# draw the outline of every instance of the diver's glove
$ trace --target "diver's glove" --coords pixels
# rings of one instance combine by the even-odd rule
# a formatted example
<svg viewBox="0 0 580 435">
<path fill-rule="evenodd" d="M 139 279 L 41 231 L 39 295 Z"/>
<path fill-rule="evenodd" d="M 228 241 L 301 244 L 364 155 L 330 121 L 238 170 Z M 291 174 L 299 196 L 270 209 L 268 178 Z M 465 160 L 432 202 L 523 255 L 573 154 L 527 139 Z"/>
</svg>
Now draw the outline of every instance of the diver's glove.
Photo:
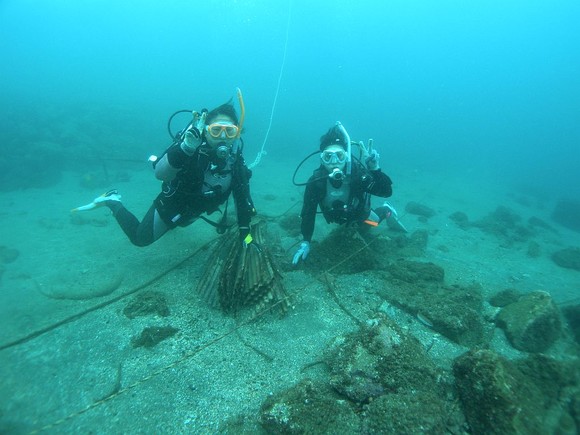
<svg viewBox="0 0 580 435">
<path fill-rule="evenodd" d="M 369 153 L 368 157 L 366 157 L 365 162 L 367 169 L 374 171 L 379 169 L 379 160 L 380 156 L 378 152 L 374 149 L 371 149 Z"/>
<path fill-rule="evenodd" d="M 200 131 L 196 126 L 192 126 L 187 129 L 184 135 L 183 141 L 180 143 L 180 147 L 185 154 L 189 156 L 192 156 L 197 148 L 201 145 L 202 141 L 202 136 Z"/>
<path fill-rule="evenodd" d="M 379 160 L 380 156 L 378 152 L 373 147 L 373 140 L 369 139 L 368 145 L 365 145 L 364 142 L 358 142 L 362 152 L 362 159 L 364 159 L 366 166 L 368 170 L 374 171 L 379 169 Z"/>
<path fill-rule="evenodd" d="M 243 247 L 246 248 L 252 244 L 253 243 L 255 243 L 251 234 L 251 233 L 248 232 L 245 236 L 242 241 Z"/>
<path fill-rule="evenodd" d="M 294 266 L 298 265 L 299 261 L 302 260 L 306 260 L 310 250 L 310 243 L 307 241 L 303 241 L 300 245 L 299 249 L 295 253 L 293 258 L 292 263 Z"/>
<path fill-rule="evenodd" d="M 256 249 L 261 252 L 261 248 L 258 243 L 256 243 L 251 234 L 246 230 L 244 231 L 240 231 L 240 237 L 242 240 L 242 245 L 244 249 L 250 248 L 251 247 Z"/>
</svg>

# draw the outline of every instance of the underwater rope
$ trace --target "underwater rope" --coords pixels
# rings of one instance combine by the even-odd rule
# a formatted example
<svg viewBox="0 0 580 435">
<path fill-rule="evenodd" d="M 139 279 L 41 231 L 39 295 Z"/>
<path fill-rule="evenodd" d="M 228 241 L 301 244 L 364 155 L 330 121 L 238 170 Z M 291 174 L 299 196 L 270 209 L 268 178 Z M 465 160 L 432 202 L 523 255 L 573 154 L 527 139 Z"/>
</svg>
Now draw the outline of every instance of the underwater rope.
<svg viewBox="0 0 580 435">
<path fill-rule="evenodd" d="M 261 162 L 262 157 L 266 154 L 265 150 L 265 146 L 271 129 L 274 113 L 277 101 L 286 60 L 287 50 L 289 35 L 289 30 L 291 21 L 292 5 L 292 0 L 289 0 L 288 17 L 287 21 L 284 51 L 280 72 L 278 79 L 276 91 L 270 115 L 269 122 L 265 137 L 260 150 L 257 155 L 255 159 L 252 163 L 248 165 L 248 168 L 251 169 L 256 166 Z"/>
<path fill-rule="evenodd" d="M 136 381 L 126 387 L 113 390 L 111 394 L 59 419 L 37 429 L 30 431 L 31 435 L 46 431 L 60 425 L 97 407 L 115 398 L 120 396 L 157 376 L 162 374 L 195 356 L 201 352 L 237 332 L 243 327 L 252 323 L 281 304 L 289 300 L 317 281 L 321 281 L 329 272 L 333 271 L 371 245 L 382 234 L 378 234 L 366 243 L 360 248 L 326 270 L 321 272 L 311 281 L 293 292 L 287 294 L 286 297 L 279 300 L 255 314 L 247 320 L 240 323 L 231 329 L 188 352 L 184 352 L 183 356 L 165 366 L 155 370 L 143 378 Z M 198 253 L 199 249 L 194 254 L 189 256 L 171 269 L 172 270 L 176 267 L 184 263 Z M 336 299 L 330 298 L 336 303 Z M 343 308 L 339 303 L 339 308 Z M 267 358 L 265 354 L 261 356 Z M 207 243 L 204 247 L 213 241 Z"/>
<path fill-rule="evenodd" d="M 218 239 L 212 239 L 200 247 L 191 254 L 154 277 L 132 289 L 109 300 L 103 302 L 44 327 L 18 339 L 0 345 L 0 351 L 22 344 L 58 328 L 81 318 L 90 313 L 98 310 L 121 300 L 151 285 L 182 265 L 202 251 L 207 249 L 211 243 L 215 242 Z"/>
<path fill-rule="evenodd" d="M 38 330 L 32 332 L 27 335 L 6 343 L 0 344 L 0 351 L 25 343 L 60 327 L 66 324 L 77 320 L 90 313 L 98 310 L 121 300 L 153 284 L 197 255 L 200 251 L 205 250 L 218 239 L 212 239 L 200 247 L 194 252 L 177 263 L 144 283 L 128 291 L 109 300 L 103 302 L 67 317 Z M 268 218 L 273 219 L 283 217 L 293 209 L 300 202 L 296 202 L 285 211 L 280 216 Z"/>
</svg>

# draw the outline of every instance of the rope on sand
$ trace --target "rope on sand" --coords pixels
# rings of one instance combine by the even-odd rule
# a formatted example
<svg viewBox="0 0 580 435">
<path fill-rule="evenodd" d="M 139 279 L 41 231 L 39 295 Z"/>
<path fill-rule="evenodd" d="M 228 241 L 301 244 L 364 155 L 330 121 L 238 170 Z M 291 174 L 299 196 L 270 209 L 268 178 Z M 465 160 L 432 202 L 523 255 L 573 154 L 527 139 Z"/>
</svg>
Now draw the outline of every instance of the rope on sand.
<svg viewBox="0 0 580 435">
<path fill-rule="evenodd" d="M 361 248 L 353 252 L 344 259 L 316 275 L 313 280 L 292 292 L 288 292 L 285 298 L 281 299 L 257 312 L 247 320 L 239 323 L 234 327 L 220 335 L 186 352 L 178 359 L 152 372 L 140 379 L 125 387 L 120 386 L 120 372 L 115 386 L 109 394 L 80 409 L 30 432 L 34 434 L 50 430 L 126 393 L 188 360 L 196 356 L 204 350 L 217 344 L 224 339 L 239 331 L 243 327 L 247 326 L 282 304 L 286 304 L 293 298 L 315 282 L 324 280 L 329 284 L 329 273 L 338 268 L 372 244 L 379 236 L 378 234 L 366 243 Z M 7 344 L 0 346 L 0 350 L 24 343 L 57 328 L 80 318 L 89 313 L 105 307 L 149 286 L 177 268 L 181 266 L 200 252 L 207 249 L 216 239 L 206 243 L 190 255 L 160 274 L 132 290 L 100 304 L 62 320 L 50 326 Z M 335 293 L 332 300 L 348 314 L 348 310 L 344 310 L 344 306 Z M 271 357 L 258 351 L 267 361 L 271 361 Z M 360 324 L 360 320 L 350 314 L 355 323 Z M 289 208 L 286 213 L 293 208 Z"/>
<path fill-rule="evenodd" d="M 27 335 L 7 343 L 0 345 L 0 351 L 25 343 L 67 324 L 77 320 L 91 313 L 108 306 L 125 298 L 153 284 L 171 272 L 180 267 L 200 252 L 208 248 L 209 245 L 215 241 L 214 239 L 201 246 L 195 251 L 177 263 L 147 281 L 132 289 L 111 299 L 96 305 L 58 321 L 38 330 L 32 332 Z"/>
</svg>

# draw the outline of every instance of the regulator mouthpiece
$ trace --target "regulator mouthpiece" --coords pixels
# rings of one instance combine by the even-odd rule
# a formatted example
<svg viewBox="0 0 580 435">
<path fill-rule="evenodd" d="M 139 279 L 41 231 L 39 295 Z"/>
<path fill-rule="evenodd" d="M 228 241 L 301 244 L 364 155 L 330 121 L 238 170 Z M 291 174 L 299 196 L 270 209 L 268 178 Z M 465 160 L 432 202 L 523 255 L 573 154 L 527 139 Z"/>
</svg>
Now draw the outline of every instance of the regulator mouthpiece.
<svg viewBox="0 0 580 435">
<path fill-rule="evenodd" d="M 230 148 L 225 145 L 219 145 L 216 150 L 216 154 L 217 158 L 221 159 L 225 159 L 228 155 L 230 150 L 228 149 Z"/>
<path fill-rule="evenodd" d="M 343 180 L 345 175 L 344 175 L 343 171 L 338 168 L 334 168 L 332 172 L 329 174 L 329 178 L 333 179 L 334 180 L 339 181 Z"/>
</svg>

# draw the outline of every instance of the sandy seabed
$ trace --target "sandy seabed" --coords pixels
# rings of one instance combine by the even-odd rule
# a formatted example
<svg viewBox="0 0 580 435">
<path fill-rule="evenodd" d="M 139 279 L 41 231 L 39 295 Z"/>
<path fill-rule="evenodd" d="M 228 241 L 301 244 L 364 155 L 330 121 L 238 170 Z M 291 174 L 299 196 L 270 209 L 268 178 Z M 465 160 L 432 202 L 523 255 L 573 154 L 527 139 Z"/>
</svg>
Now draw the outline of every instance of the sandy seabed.
<svg viewBox="0 0 580 435">
<path fill-rule="evenodd" d="M 241 328 L 237 320 L 207 306 L 195 291 L 196 283 L 206 266 L 207 250 L 197 250 L 217 236 L 213 228 L 201 221 L 171 232 L 150 247 L 136 248 L 127 240 L 106 208 L 74 217 L 69 209 L 86 203 L 106 189 L 92 191 L 79 185 L 80 174 L 66 173 L 58 186 L 2 193 L 1 245 L 20 251 L 17 260 L 5 264 L 0 283 L 0 315 L 3 320 L 0 335 L 2 378 L 0 385 L 0 433 L 26 433 L 42 429 L 50 433 L 216 433 L 227 420 L 256 419 L 262 402 L 269 396 L 305 378 L 300 369 L 318 359 L 329 340 L 357 328 L 343 312 L 314 277 L 299 269 L 284 273 L 285 288 L 293 295 L 292 308 L 283 319 L 269 314 Z M 446 282 L 462 284 L 480 283 L 486 296 L 510 287 L 525 292 L 544 289 L 560 304 L 580 296 L 580 272 L 559 267 L 550 258 L 551 252 L 580 244 L 580 235 L 550 221 L 553 202 L 524 197 L 501 186 L 479 184 L 465 176 L 400 170 L 390 174 L 396 182 L 391 201 L 409 231 L 428 230 L 430 239 L 424 256 L 416 260 L 434 262 L 445 269 Z M 554 227 L 534 237 L 542 250 L 538 258 L 527 256 L 527 244 L 504 247 L 500 240 L 475 228 L 462 230 L 448 217 L 459 210 L 475 220 L 487 215 L 501 205 L 509 207 L 523 218 L 538 217 Z M 285 213 L 299 214 L 303 190 L 290 184 L 294 165 L 265 161 L 255 169 L 252 186 L 254 200 L 260 214 L 275 219 Z M 126 206 L 138 216 L 143 216 L 160 188 L 149 167 L 129 167 L 130 181 L 116 183 Z M 165 294 L 171 315 L 128 318 L 123 312 L 132 295 L 109 304 L 105 302 L 133 291 L 154 290 Z M 427 344 L 437 335 L 439 348 L 432 351 L 442 365 L 466 350 L 444 339 L 414 318 L 406 318 L 410 331 Z M 145 327 L 170 325 L 180 332 L 152 348 L 133 347 L 131 342 Z M 354 301 L 345 297 L 344 303 L 363 319 L 382 303 L 377 294 L 367 291 Z M 425 222 L 403 211 L 410 200 L 433 207 L 437 214 Z M 494 350 L 509 357 L 518 357 L 499 330 L 492 342 Z M 283 234 L 280 241 L 290 263 L 294 244 L 300 240 Z M 315 239 L 323 239 L 332 229 L 318 218 Z M 338 289 L 360 286 L 360 276 L 341 277 L 349 282 Z"/>
</svg>

